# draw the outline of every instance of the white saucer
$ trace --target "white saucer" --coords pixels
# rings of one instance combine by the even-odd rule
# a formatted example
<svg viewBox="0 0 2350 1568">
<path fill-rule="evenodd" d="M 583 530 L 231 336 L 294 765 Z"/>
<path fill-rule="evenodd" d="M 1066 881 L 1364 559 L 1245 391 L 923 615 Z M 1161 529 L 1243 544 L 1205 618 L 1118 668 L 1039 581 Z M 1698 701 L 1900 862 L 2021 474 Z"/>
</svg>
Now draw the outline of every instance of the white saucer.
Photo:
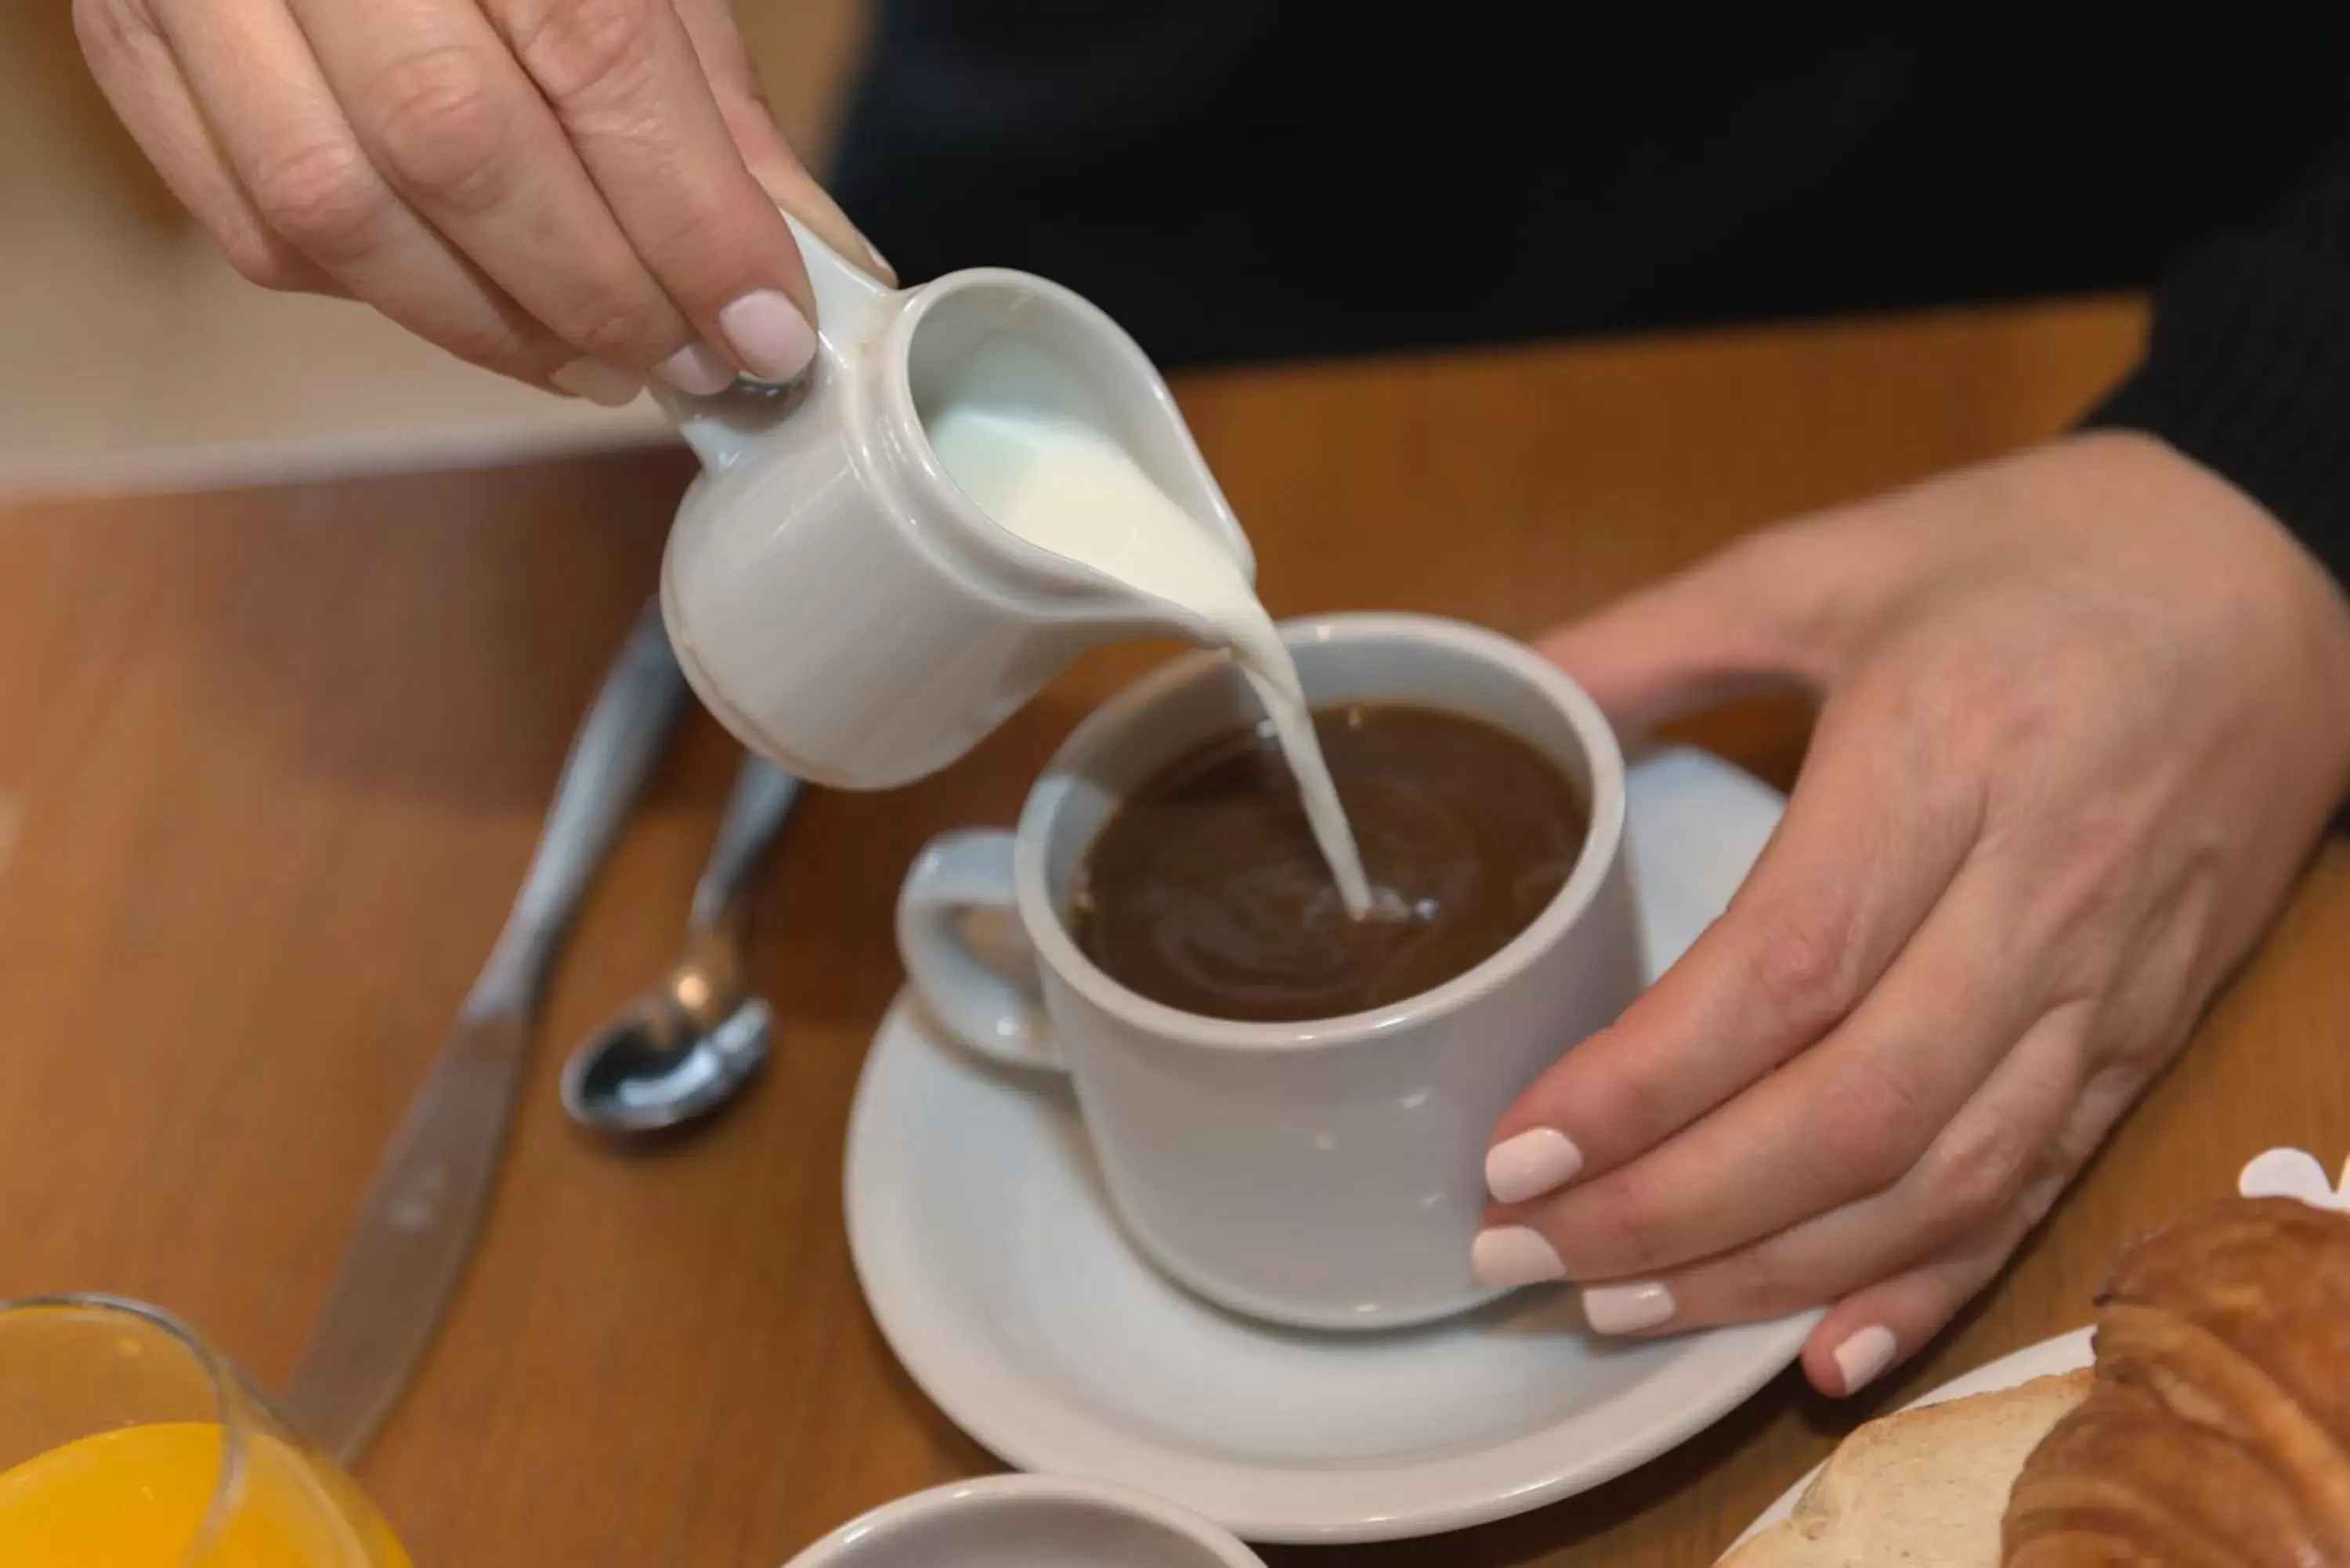
<svg viewBox="0 0 2350 1568">
<path fill-rule="evenodd" d="M 2012 1388 L 2037 1377 L 2082 1370 L 2093 1365 L 2092 1330 L 2085 1326 L 2022 1348 L 1941 1386 L 1902 1408 L 1911 1411 L 1954 1399 Z M 1814 1467 L 1752 1522 L 1725 1552 L 1733 1552 L 1760 1532 L 1788 1518 L 1822 1468 Z"/>
<path fill-rule="evenodd" d="M 980 1443 L 1022 1469 L 1098 1478 L 1161 1495 L 1257 1542 L 1352 1542 L 1421 1535 L 1518 1513 L 1607 1480 L 1684 1439 L 1735 1406 L 1793 1360 L 1816 1315 L 1652 1342 L 1606 1341 L 1583 1334 L 1571 1291 L 1527 1292 L 1470 1317 L 1429 1328 L 1367 1336 L 1281 1331 L 1211 1308 L 1140 1262 L 1116 1229 L 1065 1083 L 988 1065 L 938 1035 L 917 1004 L 902 996 L 885 1020 L 866 1064 L 848 1132 L 845 1195 L 852 1251 L 865 1294 L 889 1344 L 937 1406 Z M 1629 776 L 1630 852 L 1653 974 L 1678 957 L 1728 902 L 1783 813 L 1783 799 L 1752 777 L 1705 753 L 1676 750 L 1638 763 Z"/>
</svg>

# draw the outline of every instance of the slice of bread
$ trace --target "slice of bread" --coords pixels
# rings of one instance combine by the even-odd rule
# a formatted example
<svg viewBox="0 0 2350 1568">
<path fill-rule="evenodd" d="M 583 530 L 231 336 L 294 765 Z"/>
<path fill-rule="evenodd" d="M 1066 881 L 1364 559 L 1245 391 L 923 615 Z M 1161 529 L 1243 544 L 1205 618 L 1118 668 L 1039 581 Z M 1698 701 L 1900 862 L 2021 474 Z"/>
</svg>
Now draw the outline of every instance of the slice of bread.
<svg viewBox="0 0 2350 1568">
<path fill-rule="evenodd" d="M 2054 1424 L 2085 1397 L 2092 1374 L 2085 1371 L 2035 1379 L 2015 1387 L 1887 1417 L 1856 1428 L 1835 1450 L 1790 1516 L 1725 1559 L 1720 1568 L 1859 1568 L 1907 1563 L 1917 1568 L 2000 1568 L 2002 1522 L 2011 1488 L 2027 1457 Z"/>
</svg>

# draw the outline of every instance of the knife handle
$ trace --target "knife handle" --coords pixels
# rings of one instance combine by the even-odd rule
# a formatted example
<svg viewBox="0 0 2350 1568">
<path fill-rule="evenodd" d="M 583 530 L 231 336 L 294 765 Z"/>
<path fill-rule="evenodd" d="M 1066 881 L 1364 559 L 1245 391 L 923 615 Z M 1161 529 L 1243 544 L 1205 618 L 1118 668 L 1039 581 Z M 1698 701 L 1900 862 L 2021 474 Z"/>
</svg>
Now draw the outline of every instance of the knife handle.
<svg viewBox="0 0 2350 1568">
<path fill-rule="evenodd" d="M 665 753 L 668 739 L 689 702 L 690 690 L 666 636 L 657 599 L 645 607 L 574 741 L 558 780 L 556 797 L 515 904 L 466 1005 L 468 1015 L 530 1008 L 547 980 L 556 946 L 581 903 L 594 872 L 608 853 L 639 795 Z"/>
</svg>

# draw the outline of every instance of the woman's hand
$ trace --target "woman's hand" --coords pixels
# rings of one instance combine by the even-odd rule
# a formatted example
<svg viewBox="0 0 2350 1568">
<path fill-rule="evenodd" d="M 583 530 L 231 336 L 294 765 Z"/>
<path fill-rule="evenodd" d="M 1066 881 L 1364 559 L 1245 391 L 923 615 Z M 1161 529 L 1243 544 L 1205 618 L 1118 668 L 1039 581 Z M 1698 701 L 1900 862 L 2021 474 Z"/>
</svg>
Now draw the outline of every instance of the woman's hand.
<svg viewBox="0 0 2350 1568">
<path fill-rule="evenodd" d="M 1761 684 L 1798 683 L 1823 702 L 1813 745 L 1783 825 L 1728 912 L 1615 1027 L 1574 1046 L 1503 1118 L 1486 1168 L 1496 1201 L 1475 1253 L 1493 1282 L 1570 1278 L 1601 1332 L 1666 1333 L 1833 1304 L 1804 1352 L 1808 1376 L 1825 1393 L 1848 1394 L 1916 1350 L 1990 1279 L 2152 1077 L 2269 920 L 2350 782 L 2350 606 L 2314 561 L 2254 502 L 2151 438 L 2086 435 L 1766 533 L 1544 643 L 1630 729 Z"/>
<path fill-rule="evenodd" d="M 354 296 L 460 357 L 516 379 L 608 403 L 626 402 L 649 377 L 690 392 L 715 392 L 742 372 L 770 381 L 795 377 L 813 354 L 812 297 L 779 202 L 848 256 L 882 265 L 794 157 L 766 112 L 726 0 L 75 0 L 76 27 L 100 87 L 151 160 L 243 275 L 265 286 Z"/>
</svg>

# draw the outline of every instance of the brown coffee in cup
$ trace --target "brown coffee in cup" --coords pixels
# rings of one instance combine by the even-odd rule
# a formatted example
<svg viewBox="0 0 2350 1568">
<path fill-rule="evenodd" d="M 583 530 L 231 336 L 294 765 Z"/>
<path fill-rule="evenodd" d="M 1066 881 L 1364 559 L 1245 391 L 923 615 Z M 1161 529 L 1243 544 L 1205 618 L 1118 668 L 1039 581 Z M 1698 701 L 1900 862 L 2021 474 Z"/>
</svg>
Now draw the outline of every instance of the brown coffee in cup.
<svg viewBox="0 0 2350 1568">
<path fill-rule="evenodd" d="M 1552 901 L 1575 866 L 1588 829 L 1588 808 L 1560 768 L 1530 744 L 1484 722 L 1426 707 L 1372 703 L 1316 711 L 1315 727 L 1380 906 L 1373 919 L 1350 919 L 1312 835 L 1296 789 L 1269 733 L 1236 731 L 1195 748 L 1159 772 L 1121 805 L 1093 842 L 1071 895 L 1071 929 L 1080 950 L 1111 978 L 1147 998 L 1191 1013 L 1241 1022 L 1294 1022 L 1354 1014 L 1417 995 L 1466 972 L 1509 943 Z"/>
</svg>

